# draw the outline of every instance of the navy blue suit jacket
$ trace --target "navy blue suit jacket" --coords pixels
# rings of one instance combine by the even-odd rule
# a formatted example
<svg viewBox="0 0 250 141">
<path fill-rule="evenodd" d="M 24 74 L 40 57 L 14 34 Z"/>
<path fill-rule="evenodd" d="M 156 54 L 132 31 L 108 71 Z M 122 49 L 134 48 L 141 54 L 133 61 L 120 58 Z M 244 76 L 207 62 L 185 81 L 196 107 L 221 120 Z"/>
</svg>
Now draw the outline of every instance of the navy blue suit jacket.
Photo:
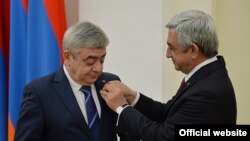
<svg viewBox="0 0 250 141">
<path fill-rule="evenodd" d="M 183 89 L 179 90 L 175 96 L 165 104 L 155 101 L 141 94 L 139 100 L 135 106 L 136 110 L 132 107 L 128 107 L 123 110 L 119 118 L 118 126 L 120 130 L 126 130 L 131 133 L 136 137 L 141 139 L 144 141 L 173 141 L 175 134 L 175 125 L 177 124 L 182 125 L 187 124 L 191 125 L 196 124 L 236 124 L 237 111 L 235 93 L 230 79 L 228 75 L 224 60 L 222 56 L 217 56 L 218 60 L 202 67 L 196 72 L 192 76 L 185 85 Z"/>
<path fill-rule="evenodd" d="M 23 100 L 21 106 L 19 118 L 17 124 L 15 135 L 15 141 L 94 141 L 94 138 L 90 131 L 88 126 L 85 121 L 84 117 L 81 111 L 62 67 L 59 70 L 49 75 L 39 79 L 33 81 L 24 87 L 24 95 Z M 115 126 L 117 118 L 117 114 L 110 109 L 108 107 L 105 102 L 101 97 L 99 93 L 100 89 L 104 86 L 102 80 L 110 81 L 111 80 L 120 80 L 118 76 L 108 73 L 102 73 L 101 75 L 95 83 L 96 88 L 101 107 L 101 131 L 99 137 L 99 141 L 116 141 L 117 139 L 115 131 Z M 120 139 L 123 140 L 123 137 Z"/>
</svg>

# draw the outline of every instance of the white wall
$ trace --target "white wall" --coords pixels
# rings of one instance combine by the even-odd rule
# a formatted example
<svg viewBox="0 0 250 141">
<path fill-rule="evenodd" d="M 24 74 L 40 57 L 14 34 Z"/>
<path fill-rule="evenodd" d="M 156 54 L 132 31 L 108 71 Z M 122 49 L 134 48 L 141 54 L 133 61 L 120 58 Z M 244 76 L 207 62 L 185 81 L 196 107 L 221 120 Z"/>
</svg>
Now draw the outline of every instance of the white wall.
<svg viewBox="0 0 250 141">
<path fill-rule="evenodd" d="M 118 74 L 122 80 L 124 82 L 135 89 L 157 100 L 162 100 L 162 41 L 163 43 L 162 34 L 164 27 L 162 23 L 162 0 L 79 0 L 79 21 L 83 21 L 88 20 L 100 26 L 107 34 L 110 40 L 110 43 L 107 49 L 107 56 L 105 62 L 104 71 L 112 72 Z"/>
</svg>

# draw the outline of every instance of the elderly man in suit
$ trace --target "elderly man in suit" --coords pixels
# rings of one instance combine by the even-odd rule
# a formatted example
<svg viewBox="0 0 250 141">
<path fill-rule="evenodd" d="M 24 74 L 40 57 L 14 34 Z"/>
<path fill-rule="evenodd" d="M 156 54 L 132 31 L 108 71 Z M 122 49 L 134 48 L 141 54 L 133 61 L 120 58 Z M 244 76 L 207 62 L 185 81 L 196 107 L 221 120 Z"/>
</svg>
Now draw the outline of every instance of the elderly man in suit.
<svg viewBox="0 0 250 141">
<path fill-rule="evenodd" d="M 102 88 L 105 81 L 115 80 L 119 80 L 119 77 L 113 74 L 102 72 L 106 53 L 106 46 L 108 45 L 109 41 L 104 32 L 97 26 L 89 22 L 80 22 L 70 27 L 66 32 L 63 39 L 63 52 L 64 62 L 63 66 L 56 71 L 46 76 L 33 81 L 26 85 L 24 89 L 24 96 L 21 106 L 20 115 L 17 124 L 14 141 L 114 141 L 118 140 L 115 129 L 117 114 L 110 109 L 109 109 L 104 100 L 100 96 L 99 92 Z M 125 141 L 129 140 L 129 137 L 121 133 L 120 141 Z M 93 110 L 89 112 L 90 109 L 87 104 L 90 100 L 91 102 Z M 86 92 L 87 93 L 92 95 L 85 96 Z M 88 117 L 93 114 L 92 118 Z M 88 90 L 83 89 L 88 87 Z"/>
<path fill-rule="evenodd" d="M 102 96 L 112 110 L 116 111 L 119 115 L 118 125 L 118 129 L 125 130 L 144 141 L 175 141 L 175 125 L 182 125 L 187 124 L 191 125 L 212 124 L 236 124 L 236 114 L 237 116 L 236 102 L 234 90 L 230 79 L 228 75 L 225 62 L 223 57 L 218 55 L 218 39 L 213 19 L 207 14 L 198 10 L 189 10 L 180 13 L 173 17 L 171 21 L 165 26 L 169 28 L 167 41 L 168 47 L 166 56 L 172 60 L 176 70 L 185 73 L 184 83 L 185 82 L 174 97 L 166 103 L 160 103 L 149 98 L 142 94 L 136 92 L 121 82 L 113 81 L 106 84 L 101 92 Z"/>
</svg>

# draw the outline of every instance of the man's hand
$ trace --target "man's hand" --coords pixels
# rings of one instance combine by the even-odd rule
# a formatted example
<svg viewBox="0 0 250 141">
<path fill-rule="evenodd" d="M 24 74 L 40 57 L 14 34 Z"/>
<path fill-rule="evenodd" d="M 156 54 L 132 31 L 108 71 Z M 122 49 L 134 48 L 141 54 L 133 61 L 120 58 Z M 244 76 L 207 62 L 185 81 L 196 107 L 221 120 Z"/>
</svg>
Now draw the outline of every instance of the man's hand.
<svg viewBox="0 0 250 141">
<path fill-rule="evenodd" d="M 115 111 L 117 107 L 122 106 L 120 105 L 127 104 L 125 103 L 131 104 L 133 100 L 134 100 L 136 96 L 136 92 L 131 89 L 127 86 L 119 81 L 110 81 L 106 83 L 103 88 L 100 92 L 101 95 L 106 102 L 109 107 L 113 110 Z"/>
</svg>

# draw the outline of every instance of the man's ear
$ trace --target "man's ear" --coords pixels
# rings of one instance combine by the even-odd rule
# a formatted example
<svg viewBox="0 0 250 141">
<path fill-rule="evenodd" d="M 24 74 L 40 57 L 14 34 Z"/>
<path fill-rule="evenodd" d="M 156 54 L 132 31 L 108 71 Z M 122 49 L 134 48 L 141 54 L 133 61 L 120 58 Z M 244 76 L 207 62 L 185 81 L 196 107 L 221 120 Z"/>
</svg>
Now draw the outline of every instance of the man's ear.
<svg viewBox="0 0 250 141">
<path fill-rule="evenodd" d="M 194 59 L 197 58 L 200 53 L 200 50 L 198 46 L 194 43 L 193 42 L 190 48 L 189 48 L 192 55 L 193 60 Z"/>
<path fill-rule="evenodd" d="M 69 51 L 65 50 L 63 53 L 64 64 L 67 66 L 68 64 L 69 66 L 68 62 L 69 64 L 70 57 L 71 55 Z"/>
</svg>

